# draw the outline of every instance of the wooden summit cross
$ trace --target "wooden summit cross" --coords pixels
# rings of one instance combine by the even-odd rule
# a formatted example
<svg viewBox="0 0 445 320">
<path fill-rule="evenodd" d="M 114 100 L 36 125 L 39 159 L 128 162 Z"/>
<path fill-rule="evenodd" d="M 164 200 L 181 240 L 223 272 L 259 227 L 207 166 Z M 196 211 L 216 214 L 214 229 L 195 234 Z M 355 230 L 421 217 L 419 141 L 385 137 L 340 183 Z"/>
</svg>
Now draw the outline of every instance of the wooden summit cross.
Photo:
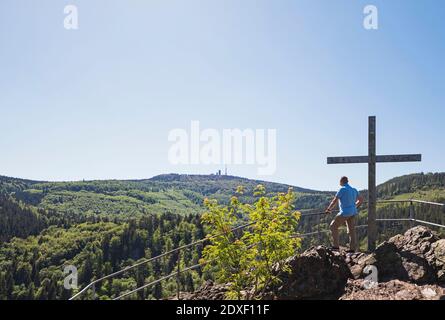
<svg viewBox="0 0 445 320">
<path fill-rule="evenodd" d="M 377 197 L 376 192 L 376 162 L 410 162 L 421 161 L 421 154 L 388 155 L 376 155 L 376 117 L 371 115 L 368 119 L 368 156 L 327 157 L 327 164 L 340 164 L 363 163 L 368 163 L 368 220 L 367 218 L 368 226 L 368 251 L 374 251 L 377 237 L 376 220 L 376 201 Z"/>
</svg>

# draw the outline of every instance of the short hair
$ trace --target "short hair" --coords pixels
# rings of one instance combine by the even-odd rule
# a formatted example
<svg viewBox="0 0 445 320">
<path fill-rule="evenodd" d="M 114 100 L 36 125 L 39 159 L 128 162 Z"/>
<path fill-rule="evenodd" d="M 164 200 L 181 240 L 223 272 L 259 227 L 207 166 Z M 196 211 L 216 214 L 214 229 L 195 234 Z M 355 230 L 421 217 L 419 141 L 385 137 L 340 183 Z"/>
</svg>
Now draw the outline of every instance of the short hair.
<svg viewBox="0 0 445 320">
<path fill-rule="evenodd" d="M 342 177 L 341 177 L 340 181 L 343 183 L 348 183 L 349 181 L 348 182 L 348 177 L 344 176 Z"/>
</svg>

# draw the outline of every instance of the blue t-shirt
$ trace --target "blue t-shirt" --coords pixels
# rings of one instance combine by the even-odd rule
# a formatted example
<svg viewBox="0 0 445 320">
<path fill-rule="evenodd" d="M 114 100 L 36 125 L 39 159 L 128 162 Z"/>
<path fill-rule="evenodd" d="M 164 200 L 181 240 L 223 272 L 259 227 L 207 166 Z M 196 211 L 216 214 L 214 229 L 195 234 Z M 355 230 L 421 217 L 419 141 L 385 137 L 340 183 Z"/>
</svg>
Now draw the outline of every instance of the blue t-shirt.
<svg viewBox="0 0 445 320">
<path fill-rule="evenodd" d="M 336 195 L 336 196 L 339 200 L 340 204 L 339 203 L 340 211 L 339 215 L 344 216 L 352 216 L 356 214 L 357 214 L 356 202 L 358 197 L 358 191 L 354 188 L 349 185 L 350 184 L 346 184 L 340 188 Z"/>
</svg>

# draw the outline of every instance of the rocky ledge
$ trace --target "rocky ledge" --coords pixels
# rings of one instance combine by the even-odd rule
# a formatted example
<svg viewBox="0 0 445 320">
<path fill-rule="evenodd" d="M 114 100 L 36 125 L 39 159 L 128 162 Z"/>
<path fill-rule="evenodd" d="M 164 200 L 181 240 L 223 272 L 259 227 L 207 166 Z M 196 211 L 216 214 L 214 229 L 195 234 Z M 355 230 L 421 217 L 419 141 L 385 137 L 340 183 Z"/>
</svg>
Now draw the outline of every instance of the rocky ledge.
<svg viewBox="0 0 445 320">
<path fill-rule="evenodd" d="M 397 235 L 379 245 L 374 253 L 362 253 L 348 254 L 343 251 L 337 252 L 322 246 L 312 247 L 301 254 L 288 258 L 286 262 L 292 270 L 288 273 L 281 273 L 277 269 L 277 274 L 282 280 L 279 286 L 272 288 L 264 295 L 263 299 L 320 299 L 367 300 L 445 300 L 445 239 L 441 239 L 436 233 L 423 226 L 417 226 L 407 231 L 402 235 Z M 218 285 L 207 281 L 202 287 L 193 293 L 182 293 L 180 298 L 191 300 L 216 300 L 223 299 L 228 285 Z M 368 278 L 371 267 L 378 281 L 372 283 Z"/>
<path fill-rule="evenodd" d="M 343 300 L 443 300 L 445 297 L 445 292 L 444 288 L 438 285 L 425 285 L 421 286 L 407 282 L 396 280 L 392 280 L 385 282 L 380 282 L 373 286 L 369 287 L 364 279 L 355 280 L 349 279 L 344 294 L 338 299 Z"/>
</svg>

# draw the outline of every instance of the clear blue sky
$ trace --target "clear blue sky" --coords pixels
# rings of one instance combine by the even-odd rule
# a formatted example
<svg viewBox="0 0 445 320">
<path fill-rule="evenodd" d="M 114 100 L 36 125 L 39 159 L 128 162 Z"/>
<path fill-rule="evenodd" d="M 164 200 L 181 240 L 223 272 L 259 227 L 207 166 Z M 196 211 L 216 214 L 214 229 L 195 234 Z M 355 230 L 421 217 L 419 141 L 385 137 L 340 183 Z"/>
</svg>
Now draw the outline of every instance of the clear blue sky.
<svg viewBox="0 0 445 320">
<path fill-rule="evenodd" d="M 167 161 L 169 129 L 188 128 L 191 120 L 200 120 L 202 128 L 276 128 L 278 136 L 278 166 L 275 175 L 259 178 L 318 189 L 336 189 L 339 176 L 346 174 L 358 188 L 367 187 L 367 165 L 326 165 L 326 156 L 367 154 L 367 115 L 377 115 L 377 153 L 423 153 L 423 163 L 378 165 L 378 183 L 399 175 L 416 172 L 445 171 L 445 151 L 443 142 L 445 135 L 445 2 L 433 0 L 340 0 L 336 1 L 188 0 L 119 0 L 1 0 L 0 5 L 0 174 L 33 179 L 56 180 L 145 178 L 164 173 L 207 173 L 217 171 L 217 166 L 173 166 Z M 363 7 L 372 3 L 379 8 L 379 31 L 367 31 L 362 27 Z M 63 9 L 66 4 L 78 5 L 80 30 L 68 31 L 63 28 Z M 256 166 L 229 166 L 229 174 L 256 178 Z"/>
</svg>

